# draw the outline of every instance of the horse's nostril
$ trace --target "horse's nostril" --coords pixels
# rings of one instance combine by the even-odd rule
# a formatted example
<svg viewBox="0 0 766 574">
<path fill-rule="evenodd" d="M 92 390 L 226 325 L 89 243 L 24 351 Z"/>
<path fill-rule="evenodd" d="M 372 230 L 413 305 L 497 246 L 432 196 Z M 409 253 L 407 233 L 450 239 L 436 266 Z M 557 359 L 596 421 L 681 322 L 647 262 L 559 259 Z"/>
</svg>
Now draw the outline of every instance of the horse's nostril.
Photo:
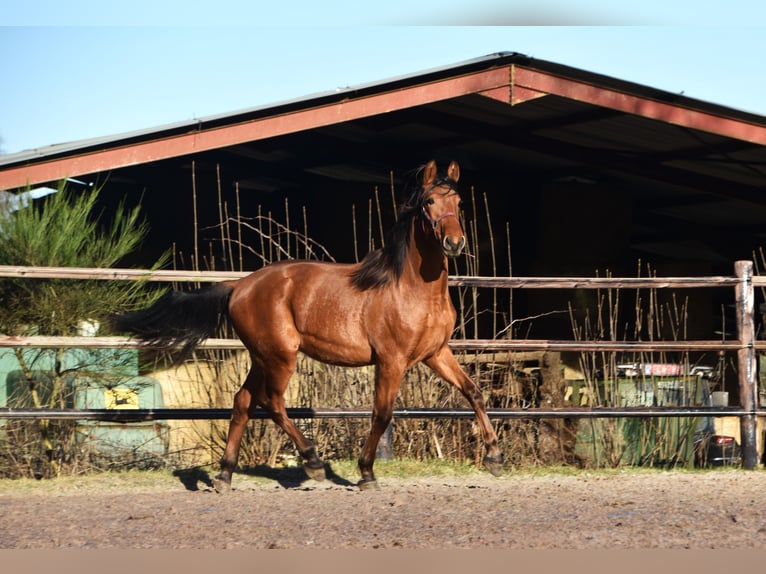
<svg viewBox="0 0 766 574">
<path fill-rule="evenodd" d="M 466 240 L 464 236 L 461 236 L 457 241 L 453 241 L 452 237 L 446 236 L 442 243 L 443 249 L 445 253 L 452 254 L 458 254 L 462 251 L 466 244 Z"/>
</svg>

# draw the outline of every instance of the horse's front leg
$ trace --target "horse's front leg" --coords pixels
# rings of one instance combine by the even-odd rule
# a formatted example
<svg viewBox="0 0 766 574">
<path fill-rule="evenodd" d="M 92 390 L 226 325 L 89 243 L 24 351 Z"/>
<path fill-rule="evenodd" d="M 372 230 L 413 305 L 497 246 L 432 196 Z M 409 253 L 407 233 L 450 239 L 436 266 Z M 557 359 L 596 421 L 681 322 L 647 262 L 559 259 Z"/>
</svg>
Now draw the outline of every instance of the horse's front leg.
<svg viewBox="0 0 766 574">
<path fill-rule="evenodd" d="M 467 400 L 475 412 L 487 453 L 483 460 L 484 465 L 491 474 L 498 476 L 502 475 L 503 455 L 499 448 L 497 435 L 487 415 L 485 402 L 480 390 L 474 381 L 469 377 L 458 363 L 449 347 L 445 347 L 423 362 L 435 371 L 446 381 L 456 386 Z"/>
<path fill-rule="evenodd" d="M 390 423 L 393 415 L 394 403 L 399 390 L 404 372 L 403 368 L 399 366 L 387 366 L 378 364 L 376 368 L 375 393 L 372 415 L 370 433 L 363 447 L 358 463 L 361 476 L 358 486 L 363 490 L 374 489 L 378 488 L 373 468 L 377 446 L 382 435 Z"/>
</svg>

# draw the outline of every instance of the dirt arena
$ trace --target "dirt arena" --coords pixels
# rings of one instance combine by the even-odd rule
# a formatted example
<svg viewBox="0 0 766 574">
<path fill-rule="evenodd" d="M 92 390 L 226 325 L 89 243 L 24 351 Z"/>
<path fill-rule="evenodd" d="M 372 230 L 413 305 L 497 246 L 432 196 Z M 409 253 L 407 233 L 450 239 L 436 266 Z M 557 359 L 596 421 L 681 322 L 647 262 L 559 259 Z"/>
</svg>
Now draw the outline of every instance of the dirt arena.
<svg viewBox="0 0 766 574">
<path fill-rule="evenodd" d="M 465 476 L 438 476 L 412 479 L 386 478 L 384 470 L 378 471 L 380 490 L 362 492 L 347 478 L 331 474 L 325 483 L 309 482 L 299 468 L 263 476 L 235 474 L 232 492 L 220 495 L 211 489 L 206 473 L 125 473 L 44 481 L 0 481 L 0 549 L 229 549 L 306 548 L 329 549 L 648 549 L 766 549 L 766 472 L 734 470 L 701 472 L 663 471 L 589 472 L 585 471 L 508 473 L 500 478 L 478 473 Z"/>
</svg>

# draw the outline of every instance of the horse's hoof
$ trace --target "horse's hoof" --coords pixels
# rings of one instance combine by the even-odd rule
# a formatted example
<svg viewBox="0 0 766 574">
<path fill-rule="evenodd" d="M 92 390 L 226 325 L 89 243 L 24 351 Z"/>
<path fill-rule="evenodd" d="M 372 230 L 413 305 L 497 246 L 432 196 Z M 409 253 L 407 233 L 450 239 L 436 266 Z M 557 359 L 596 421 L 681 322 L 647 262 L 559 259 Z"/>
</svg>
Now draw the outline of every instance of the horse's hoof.
<svg viewBox="0 0 766 574">
<path fill-rule="evenodd" d="M 323 462 L 320 465 L 313 468 L 307 464 L 303 465 L 304 470 L 310 479 L 320 482 L 325 480 L 326 476 L 325 467 Z"/>
<path fill-rule="evenodd" d="M 213 478 L 213 487 L 216 492 L 221 493 L 225 493 L 231 491 L 231 481 L 219 475 Z"/>
<path fill-rule="evenodd" d="M 503 472 L 502 463 L 503 465 L 503 458 L 502 454 L 497 456 L 485 456 L 483 460 L 484 467 L 489 471 L 492 475 L 497 477 L 502 476 Z"/>
<path fill-rule="evenodd" d="M 379 490 L 380 488 L 376 480 L 374 479 L 363 479 L 358 482 L 358 486 L 361 491 L 368 491 Z"/>
</svg>

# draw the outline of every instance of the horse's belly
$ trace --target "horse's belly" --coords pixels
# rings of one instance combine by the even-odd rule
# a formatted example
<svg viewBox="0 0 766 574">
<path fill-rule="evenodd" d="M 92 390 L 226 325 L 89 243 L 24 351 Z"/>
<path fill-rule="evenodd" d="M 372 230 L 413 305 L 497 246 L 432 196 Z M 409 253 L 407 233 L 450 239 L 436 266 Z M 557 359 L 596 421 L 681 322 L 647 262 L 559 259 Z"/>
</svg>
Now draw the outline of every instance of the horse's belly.
<svg viewBox="0 0 766 574">
<path fill-rule="evenodd" d="M 360 337 L 336 337 L 320 336 L 308 333 L 304 333 L 301 340 L 300 351 L 313 358 L 330 364 L 346 366 L 360 366 L 370 364 L 372 360 L 372 350 L 365 340 L 360 340 Z"/>
</svg>

